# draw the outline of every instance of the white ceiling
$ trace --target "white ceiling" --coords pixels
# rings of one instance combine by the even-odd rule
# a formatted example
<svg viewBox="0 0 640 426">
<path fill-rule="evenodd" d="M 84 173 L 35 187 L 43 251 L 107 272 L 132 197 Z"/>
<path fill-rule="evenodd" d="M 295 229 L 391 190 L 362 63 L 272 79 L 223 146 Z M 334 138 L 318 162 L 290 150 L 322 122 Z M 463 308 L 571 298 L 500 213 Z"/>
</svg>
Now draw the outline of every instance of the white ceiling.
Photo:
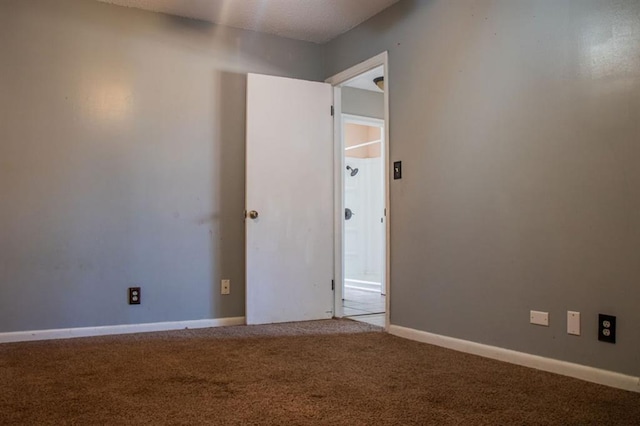
<svg viewBox="0 0 640 426">
<path fill-rule="evenodd" d="M 273 34 L 289 38 L 320 43 L 326 42 L 349 30 L 393 4 L 399 0 L 97 0 L 107 3 L 202 20 L 233 27 Z"/>
<path fill-rule="evenodd" d="M 376 77 L 384 76 L 384 70 L 383 66 L 380 66 L 362 74 L 349 81 L 342 86 L 344 86 L 367 90 L 382 93 L 382 91 L 377 87 L 373 81 Z"/>
</svg>

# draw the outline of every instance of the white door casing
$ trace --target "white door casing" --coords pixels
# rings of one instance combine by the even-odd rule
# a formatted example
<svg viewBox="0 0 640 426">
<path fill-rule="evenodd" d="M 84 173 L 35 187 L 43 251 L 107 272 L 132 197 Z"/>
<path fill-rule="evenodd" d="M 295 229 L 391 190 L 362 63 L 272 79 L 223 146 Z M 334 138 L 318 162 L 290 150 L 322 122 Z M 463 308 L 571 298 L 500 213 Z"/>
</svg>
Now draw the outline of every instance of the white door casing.
<svg viewBox="0 0 640 426">
<path fill-rule="evenodd" d="M 388 53 L 385 51 L 324 80 L 334 87 L 334 103 L 336 116 L 340 118 L 342 114 L 341 101 L 341 87 L 351 80 L 368 71 L 382 65 L 385 79 L 384 102 L 384 136 L 385 144 L 383 153 L 385 192 L 384 198 L 385 208 L 385 254 L 384 286 L 386 291 L 385 327 L 387 331 L 390 324 L 392 287 L 390 278 L 391 274 L 390 261 L 391 256 L 390 243 L 390 226 L 392 214 L 391 210 L 389 189 L 391 161 L 389 154 L 390 148 L 389 94 L 392 83 L 389 72 L 388 59 Z M 334 200 L 336 207 L 334 214 L 335 219 L 334 260 L 335 277 L 340 282 L 344 280 L 344 267 L 343 263 L 344 245 L 344 175 L 343 171 L 345 167 L 343 152 L 344 147 L 342 131 L 342 120 L 336 120 L 334 124 L 334 142 L 335 146 L 334 159 L 336 166 L 334 170 L 335 187 Z M 342 308 L 342 301 L 343 297 L 342 286 L 338 285 L 335 292 L 335 316 L 340 317 L 344 315 Z"/>
<path fill-rule="evenodd" d="M 246 324 L 259 324 L 332 318 L 333 314 L 333 218 L 334 210 L 333 187 L 333 120 L 330 112 L 333 94 L 330 84 L 254 74 L 249 74 L 247 82 L 246 187 L 246 210 L 259 213 L 256 219 L 246 217 Z"/>
</svg>

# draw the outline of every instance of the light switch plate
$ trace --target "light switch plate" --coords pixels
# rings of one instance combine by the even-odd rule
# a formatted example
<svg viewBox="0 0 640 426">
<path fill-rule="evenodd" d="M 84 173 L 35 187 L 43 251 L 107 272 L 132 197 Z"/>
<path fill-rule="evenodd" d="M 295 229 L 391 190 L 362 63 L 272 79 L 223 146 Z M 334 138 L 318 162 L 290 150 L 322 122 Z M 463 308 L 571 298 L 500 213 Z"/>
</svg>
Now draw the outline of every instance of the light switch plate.
<svg viewBox="0 0 640 426">
<path fill-rule="evenodd" d="M 579 336 L 581 334 L 580 327 L 580 312 L 572 311 L 567 311 L 567 333 L 571 335 L 575 335 Z"/>
<path fill-rule="evenodd" d="M 549 326 L 549 313 L 547 312 L 537 311 L 531 310 L 530 313 L 530 323 L 533 324 L 545 326 Z"/>
<path fill-rule="evenodd" d="M 394 180 L 401 179 L 402 177 L 402 163 L 401 161 L 397 161 L 393 163 L 393 178 Z"/>
</svg>

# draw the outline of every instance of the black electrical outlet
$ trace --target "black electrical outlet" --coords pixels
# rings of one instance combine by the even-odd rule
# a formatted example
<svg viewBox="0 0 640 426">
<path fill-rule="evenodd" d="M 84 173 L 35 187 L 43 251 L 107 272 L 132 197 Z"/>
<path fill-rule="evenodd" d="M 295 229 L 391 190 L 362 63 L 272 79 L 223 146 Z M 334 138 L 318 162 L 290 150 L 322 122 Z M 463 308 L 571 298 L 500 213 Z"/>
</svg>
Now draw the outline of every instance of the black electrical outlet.
<svg viewBox="0 0 640 426">
<path fill-rule="evenodd" d="M 140 287 L 131 287 L 127 290 L 129 290 L 129 304 L 132 305 L 136 305 L 141 303 L 141 291 Z"/>
<path fill-rule="evenodd" d="M 616 317 L 611 315 L 599 314 L 598 336 L 598 340 L 601 341 L 615 344 L 616 340 Z"/>
<path fill-rule="evenodd" d="M 402 165 L 401 161 L 397 161 L 393 163 L 393 176 L 394 180 L 401 179 L 402 177 Z"/>
</svg>

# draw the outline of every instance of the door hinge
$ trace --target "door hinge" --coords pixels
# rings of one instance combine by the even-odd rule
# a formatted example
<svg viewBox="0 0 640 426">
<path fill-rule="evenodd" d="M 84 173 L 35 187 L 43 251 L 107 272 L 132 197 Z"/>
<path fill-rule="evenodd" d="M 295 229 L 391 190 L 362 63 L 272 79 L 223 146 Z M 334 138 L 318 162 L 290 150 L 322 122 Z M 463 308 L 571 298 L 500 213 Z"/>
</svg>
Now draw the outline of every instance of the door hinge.
<svg viewBox="0 0 640 426">
<path fill-rule="evenodd" d="M 335 289 L 335 281 L 333 280 L 331 280 L 331 288 L 333 292 Z"/>
<path fill-rule="evenodd" d="M 334 116 L 334 107 L 332 104 L 330 110 L 331 116 Z"/>
</svg>

